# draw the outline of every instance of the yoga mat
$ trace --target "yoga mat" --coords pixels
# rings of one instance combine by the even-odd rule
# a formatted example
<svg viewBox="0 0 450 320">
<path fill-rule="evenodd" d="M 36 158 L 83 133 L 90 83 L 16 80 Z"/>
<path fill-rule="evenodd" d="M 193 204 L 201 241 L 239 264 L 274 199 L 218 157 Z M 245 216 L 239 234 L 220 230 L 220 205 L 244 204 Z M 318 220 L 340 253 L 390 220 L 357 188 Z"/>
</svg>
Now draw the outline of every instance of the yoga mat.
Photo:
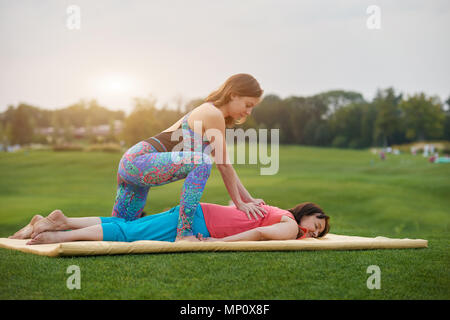
<svg viewBox="0 0 450 320">
<path fill-rule="evenodd" d="M 0 238 L 0 247 L 40 255 L 52 257 L 67 256 L 80 256 L 126 254 L 204 251 L 210 252 L 223 251 L 282 251 L 305 250 L 350 250 L 373 249 L 391 249 L 424 248 L 428 248 L 428 241 L 421 239 L 398 239 L 382 237 L 380 236 L 375 238 L 332 234 L 328 234 L 322 238 L 309 238 L 298 240 L 244 241 L 234 242 L 175 242 L 153 241 L 118 242 L 98 241 L 80 241 L 51 244 L 31 245 L 25 245 L 28 240 Z"/>
</svg>

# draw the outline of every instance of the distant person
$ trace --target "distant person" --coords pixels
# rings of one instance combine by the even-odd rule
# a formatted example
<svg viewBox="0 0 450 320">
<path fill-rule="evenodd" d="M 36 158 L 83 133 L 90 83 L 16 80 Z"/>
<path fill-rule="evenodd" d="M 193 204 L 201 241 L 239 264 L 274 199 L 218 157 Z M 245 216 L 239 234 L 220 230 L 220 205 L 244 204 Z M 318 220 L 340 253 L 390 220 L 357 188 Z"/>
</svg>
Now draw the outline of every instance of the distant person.
<svg viewBox="0 0 450 320">
<path fill-rule="evenodd" d="M 429 158 L 429 162 L 436 163 L 439 161 L 439 153 L 437 152 L 435 153 L 434 154 L 434 155 Z"/>
<path fill-rule="evenodd" d="M 424 147 L 423 152 L 423 157 L 428 157 L 429 153 L 429 147 L 427 143 Z"/>
<path fill-rule="evenodd" d="M 385 160 L 385 155 L 384 151 L 380 151 L 380 158 L 381 160 Z"/>
</svg>

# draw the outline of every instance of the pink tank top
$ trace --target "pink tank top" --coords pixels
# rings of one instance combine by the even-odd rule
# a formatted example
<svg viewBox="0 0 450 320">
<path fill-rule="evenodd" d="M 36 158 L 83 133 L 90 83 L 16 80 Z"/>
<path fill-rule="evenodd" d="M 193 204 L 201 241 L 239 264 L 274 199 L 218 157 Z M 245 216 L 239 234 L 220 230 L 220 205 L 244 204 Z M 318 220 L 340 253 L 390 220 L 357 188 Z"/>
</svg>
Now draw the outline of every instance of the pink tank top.
<svg viewBox="0 0 450 320">
<path fill-rule="evenodd" d="M 203 213 L 206 225 L 211 237 L 220 238 L 233 235 L 259 227 L 267 226 L 275 224 L 281 221 L 282 216 L 287 216 L 295 221 L 294 216 L 289 211 L 267 205 L 261 205 L 268 212 L 264 216 L 264 218 L 252 219 L 250 220 L 245 213 L 239 210 L 234 206 L 225 206 L 208 203 L 200 203 Z M 307 233 L 307 229 L 299 226 L 299 227 L 303 232 L 303 236 L 297 239 L 304 239 Z"/>
</svg>

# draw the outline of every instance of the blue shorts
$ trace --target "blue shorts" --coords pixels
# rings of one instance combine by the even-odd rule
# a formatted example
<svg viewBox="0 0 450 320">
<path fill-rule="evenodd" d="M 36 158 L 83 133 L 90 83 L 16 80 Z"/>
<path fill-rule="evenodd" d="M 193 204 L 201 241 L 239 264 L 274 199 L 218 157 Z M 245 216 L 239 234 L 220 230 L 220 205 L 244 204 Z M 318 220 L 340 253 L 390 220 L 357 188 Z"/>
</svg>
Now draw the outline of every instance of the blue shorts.
<svg viewBox="0 0 450 320">
<path fill-rule="evenodd" d="M 180 206 L 178 205 L 165 212 L 146 216 L 135 220 L 127 221 L 123 218 L 115 217 L 101 217 L 101 224 L 103 231 L 103 241 L 112 241 L 129 242 L 143 240 L 168 241 L 174 242 L 176 237 Z M 194 235 L 201 234 L 205 237 L 211 237 L 206 225 L 202 209 L 200 203 L 195 213 L 192 226 Z"/>
</svg>

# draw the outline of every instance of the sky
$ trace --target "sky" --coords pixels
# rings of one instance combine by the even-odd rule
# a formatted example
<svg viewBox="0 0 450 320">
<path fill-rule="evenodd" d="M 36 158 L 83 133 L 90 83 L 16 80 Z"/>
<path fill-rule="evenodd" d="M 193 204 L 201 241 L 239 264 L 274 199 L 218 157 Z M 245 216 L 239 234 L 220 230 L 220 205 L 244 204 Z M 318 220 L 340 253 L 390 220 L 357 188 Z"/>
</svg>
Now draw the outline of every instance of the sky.
<svg viewBox="0 0 450 320">
<path fill-rule="evenodd" d="M 122 110 L 128 113 L 132 110 L 135 98 L 156 98 L 158 107 L 167 104 L 170 108 L 194 98 L 204 98 L 232 75 L 238 73 L 249 73 L 257 79 L 266 94 L 275 94 L 283 98 L 290 96 L 310 96 L 324 91 L 341 89 L 360 92 L 370 102 L 377 90 L 392 86 L 406 97 L 419 92 L 439 97 L 444 102 L 450 95 L 450 0 L 417 1 L 413 0 L 380 1 L 350 0 L 343 1 L 327 0 L 304 1 L 296 0 L 193 0 L 189 1 L 159 0 L 136 1 L 96 0 L 85 1 L 77 0 L 0 0 L 0 113 L 9 106 L 24 103 L 47 109 L 63 108 L 82 100 L 96 99 L 99 104 L 113 110 Z"/>
</svg>

